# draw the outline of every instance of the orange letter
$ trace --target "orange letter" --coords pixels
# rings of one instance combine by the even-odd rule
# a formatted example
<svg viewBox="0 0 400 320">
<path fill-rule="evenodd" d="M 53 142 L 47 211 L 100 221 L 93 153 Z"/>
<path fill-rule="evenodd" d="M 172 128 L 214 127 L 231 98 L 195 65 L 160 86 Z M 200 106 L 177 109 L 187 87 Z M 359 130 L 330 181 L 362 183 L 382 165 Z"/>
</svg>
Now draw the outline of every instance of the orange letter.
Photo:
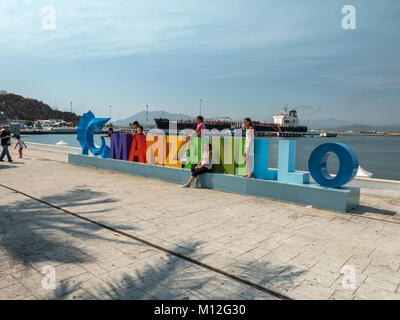
<svg viewBox="0 0 400 320">
<path fill-rule="evenodd" d="M 146 163 L 151 164 L 164 165 L 165 163 L 167 152 L 166 137 L 164 136 L 153 136 L 147 135 L 146 144 L 147 148 L 146 155 Z"/>
</svg>

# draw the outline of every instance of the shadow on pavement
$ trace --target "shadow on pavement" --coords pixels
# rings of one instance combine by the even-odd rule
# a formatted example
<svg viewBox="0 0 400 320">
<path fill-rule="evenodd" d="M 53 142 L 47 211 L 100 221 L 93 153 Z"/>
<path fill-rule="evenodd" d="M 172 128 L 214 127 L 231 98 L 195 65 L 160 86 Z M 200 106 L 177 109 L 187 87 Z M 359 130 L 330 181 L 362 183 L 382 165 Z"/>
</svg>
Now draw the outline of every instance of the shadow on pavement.
<svg viewBox="0 0 400 320">
<path fill-rule="evenodd" d="M 12 165 L 8 165 L 0 164 L 0 170 L 3 169 L 10 169 L 15 168 L 18 166 Z"/>
<path fill-rule="evenodd" d="M 90 240 L 133 244 L 130 242 L 126 242 L 119 239 L 107 238 L 98 232 L 106 229 L 93 223 L 75 217 L 32 199 L 26 198 L 26 200 L 14 202 L 7 205 L 0 205 L 0 249 L 16 262 L 32 264 L 50 261 L 54 263 L 87 262 L 90 258 L 83 249 L 77 247 L 76 242 Z M 61 194 L 53 195 L 40 199 L 61 207 L 90 205 L 114 202 L 111 198 L 103 198 L 105 194 L 87 189 L 78 189 Z M 135 228 L 128 228 L 124 226 L 107 224 L 111 227 L 121 230 L 135 230 Z"/>
<path fill-rule="evenodd" d="M 116 273 L 111 272 L 105 289 L 100 283 L 92 287 L 99 295 L 94 294 L 94 298 L 105 300 L 199 300 L 211 299 L 216 300 L 234 299 L 238 300 L 252 299 L 256 297 L 263 299 L 278 299 L 265 292 L 222 275 L 169 254 L 165 254 L 155 262 L 148 264 L 139 263 L 137 267 L 135 262 L 128 267 L 132 271 Z M 252 261 L 247 262 L 252 265 L 251 269 L 252 273 L 244 275 L 237 274 L 237 276 L 247 279 L 259 285 L 268 287 L 269 284 L 278 285 L 283 283 L 287 286 L 294 285 L 294 279 L 303 273 L 290 266 L 273 266 L 268 263 L 259 263 Z M 85 290 L 85 284 L 78 283 L 73 286 L 62 285 L 57 290 L 56 296 L 63 300 L 62 292 L 70 292 L 81 288 Z M 187 246 L 188 253 L 193 253 L 201 243 L 197 242 Z"/>
<path fill-rule="evenodd" d="M 362 215 L 366 213 L 371 213 L 389 216 L 394 216 L 398 213 L 397 212 L 389 210 L 381 209 L 369 206 L 361 205 L 358 206 L 350 211 L 351 214 L 355 214 Z"/>
<path fill-rule="evenodd" d="M 91 262 L 96 261 L 96 257 L 86 253 L 82 241 L 87 240 L 89 245 L 98 245 L 106 254 L 110 242 L 148 248 L 155 255 L 149 260 L 143 258 L 133 259 L 131 264 L 96 276 L 91 275 L 90 291 L 85 284 L 88 279 L 60 281 L 54 292 L 48 292 L 45 297 L 56 299 L 71 298 L 71 292 L 87 293 L 87 295 L 76 295 L 77 299 L 95 298 L 100 299 L 171 299 L 175 300 L 236 299 L 252 299 L 258 296 L 265 299 L 272 299 L 273 297 L 255 288 L 175 256 L 132 241 L 123 241 L 112 237 L 112 233 L 95 224 L 72 216 L 32 199 L 28 199 L 0 206 L 0 249 L 19 263 L 38 267 L 37 263 L 48 264 L 67 264 Z M 291 266 L 279 266 L 264 262 L 254 260 L 237 262 L 247 267 L 243 270 L 233 264 L 229 273 L 264 287 L 293 287 L 296 279 L 303 271 Z M 61 207 L 75 207 L 116 202 L 111 198 L 105 198 L 106 194 L 85 188 L 79 188 L 65 193 L 47 196 L 40 199 Z M 202 242 L 186 243 L 185 247 L 177 246 L 171 250 L 189 256 L 196 256 L 195 252 Z M 128 230 L 125 226 L 107 224 L 108 226 L 121 230 Z M 209 265 L 213 266 L 212 260 L 208 259 Z M 136 256 L 134 250 L 130 256 Z"/>
</svg>

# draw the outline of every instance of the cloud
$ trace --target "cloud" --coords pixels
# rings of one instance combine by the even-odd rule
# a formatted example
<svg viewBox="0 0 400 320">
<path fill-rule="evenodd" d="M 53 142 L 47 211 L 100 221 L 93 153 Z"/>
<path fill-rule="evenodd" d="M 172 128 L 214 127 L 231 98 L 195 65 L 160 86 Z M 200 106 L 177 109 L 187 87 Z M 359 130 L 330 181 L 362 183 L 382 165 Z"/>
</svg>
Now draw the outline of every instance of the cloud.
<svg viewBox="0 0 400 320">
<path fill-rule="evenodd" d="M 52 1 L 56 11 L 56 30 L 42 30 L 41 26 L 43 17 L 41 10 L 49 1 L 26 1 L 7 2 L 0 18 L 0 29 L 4 37 L 0 40 L 3 50 L 20 54 L 69 57 L 116 56 L 140 52 L 156 47 L 160 50 L 173 43 L 194 35 L 195 31 L 196 21 L 185 18 L 181 10 L 172 10 L 161 3 L 156 6 L 144 2 L 129 2 L 118 0 L 89 2 L 80 0 L 76 1 Z M 183 17 L 177 20 L 177 15 L 181 15 Z"/>
<path fill-rule="evenodd" d="M 285 16 L 293 14 L 299 6 L 294 4 L 284 7 L 277 0 L 263 1 L 255 1 L 252 6 L 240 1 L 229 1 L 225 0 L 204 2 L 193 0 L 148 1 L 100 0 L 93 2 L 82 0 L 52 0 L 22 0 L 16 1 L 0 0 L 1 11 L 0 16 L 0 31 L 2 35 L 0 42 L 3 53 L 51 57 L 65 57 L 69 58 L 98 56 L 105 57 L 123 56 L 132 54 L 186 51 L 200 53 L 211 52 L 215 53 L 228 50 L 239 50 L 245 48 L 273 47 L 308 34 L 311 30 L 304 21 L 306 17 L 298 16 L 284 21 Z M 56 8 L 56 30 L 43 30 L 41 26 L 43 17 L 42 8 L 50 4 Z"/>
<path fill-rule="evenodd" d="M 398 87 L 400 69 L 392 65 L 397 62 L 398 43 L 397 39 L 398 21 L 395 8 L 389 12 L 377 3 L 356 0 L 352 1 L 359 13 L 358 28 L 355 32 L 341 30 L 341 4 L 332 1 L 321 6 L 319 0 L 300 1 L 288 0 L 254 0 L 251 4 L 238 0 L 199 1 L 195 0 L 144 1 L 134 0 L 99 0 L 95 1 L 79 0 L 0 0 L 0 51 L 1 55 L 44 59 L 109 58 L 142 54 L 167 54 L 178 57 L 174 63 L 178 64 L 180 55 L 194 60 L 188 68 L 202 68 L 195 65 L 197 56 L 214 57 L 203 64 L 208 76 L 218 80 L 232 80 L 258 77 L 273 84 L 288 80 L 311 85 L 329 86 L 333 84 L 358 88 Z M 43 30 L 41 26 L 43 17 L 42 8 L 52 4 L 56 10 L 56 30 Z M 230 62 L 220 61 L 216 57 L 225 59 Z"/>
<path fill-rule="evenodd" d="M 304 105 L 297 105 L 299 106 L 295 106 L 295 108 L 304 120 L 305 119 L 315 118 L 316 115 L 317 117 L 320 112 L 321 114 L 322 109 L 320 106 Z"/>
</svg>

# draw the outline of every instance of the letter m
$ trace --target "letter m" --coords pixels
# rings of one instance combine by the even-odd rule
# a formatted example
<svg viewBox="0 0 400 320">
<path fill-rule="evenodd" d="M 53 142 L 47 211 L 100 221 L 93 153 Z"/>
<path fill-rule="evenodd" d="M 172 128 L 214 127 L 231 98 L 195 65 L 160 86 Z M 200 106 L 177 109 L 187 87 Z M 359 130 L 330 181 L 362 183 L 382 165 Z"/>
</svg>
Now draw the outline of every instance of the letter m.
<svg viewBox="0 0 400 320">
<path fill-rule="evenodd" d="M 110 157 L 113 159 L 117 159 L 128 160 L 131 146 L 132 144 L 132 137 L 129 133 L 129 135 L 123 134 L 112 134 L 111 137 L 110 153 Z"/>
</svg>

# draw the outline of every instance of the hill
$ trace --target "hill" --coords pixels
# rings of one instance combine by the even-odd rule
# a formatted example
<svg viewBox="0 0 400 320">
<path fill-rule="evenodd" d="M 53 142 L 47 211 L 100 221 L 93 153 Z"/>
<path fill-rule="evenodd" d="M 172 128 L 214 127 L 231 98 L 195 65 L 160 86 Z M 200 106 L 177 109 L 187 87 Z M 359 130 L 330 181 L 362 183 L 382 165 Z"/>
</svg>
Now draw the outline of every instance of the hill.
<svg viewBox="0 0 400 320">
<path fill-rule="evenodd" d="M 23 97 L 19 95 L 11 94 L 0 94 L 0 111 L 4 112 L 8 119 L 13 120 L 33 120 L 62 119 L 67 122 L 71 122 L 77 125 L 81 116 L 76 115 L 75 113 L 59 111 L 53 109 L 48 105 L 40 101 L 33 99 Z"/>
<path fill-rule="evenodd" d="M 164 117 L 169 119 L 170 120 L 192 120 L 196 117 L 190 115 L 175 113 L 171 113 L 163 111 L 153 111 L 149 112 L 149 123 L 151 124 L 155 124 L 154 118 L 160 118 Z M 140 112 L 135 114 L 127 118 L 122 120 L 118 120 L 114 122 L 114 125 L 119 126 L 126 126 L 135 121 L 137 121 L 140 123 L 146 123 L 146 111 L 142 111 Z"/>
<path fill-rule="evenodd" d="M 373 131 L 394 132 L 400 132 L 400 124 L 396 125 L 397 124 L 387 125 L 377 125 L 359 124 L 344 120 L 332 118 L 329 119 L 307 120 L 302 121 L 301 124 L 308 126 L 309 129 L 327 129 L 337 131 L 352 131 L 356 132 L 365 131 Z"/>
<path fill-rule="evenodd" d="M 400 124 L 398 125 L 383 125 L 379 126 L 378 124 L 377 126 L 358 124 L 354 124 L 356 125 L 341 126 L 343 127 L 333 128 L 337 131 L 351 131 L 355 132 L 366 131 L 372 131 L 391 132 L 400 132 Z"/>
<path fill-rule="evenodd" d="M 336 128 L 340 127 L 353 125 L 353 123 L 349 121 L 333 118 L 328 118 L 330 119 L 325 119 L 305 120 L 301 120 L 301 125 L 305 125 L 306 126 L 310 129 L 327 129 Z"/>
</svg>

